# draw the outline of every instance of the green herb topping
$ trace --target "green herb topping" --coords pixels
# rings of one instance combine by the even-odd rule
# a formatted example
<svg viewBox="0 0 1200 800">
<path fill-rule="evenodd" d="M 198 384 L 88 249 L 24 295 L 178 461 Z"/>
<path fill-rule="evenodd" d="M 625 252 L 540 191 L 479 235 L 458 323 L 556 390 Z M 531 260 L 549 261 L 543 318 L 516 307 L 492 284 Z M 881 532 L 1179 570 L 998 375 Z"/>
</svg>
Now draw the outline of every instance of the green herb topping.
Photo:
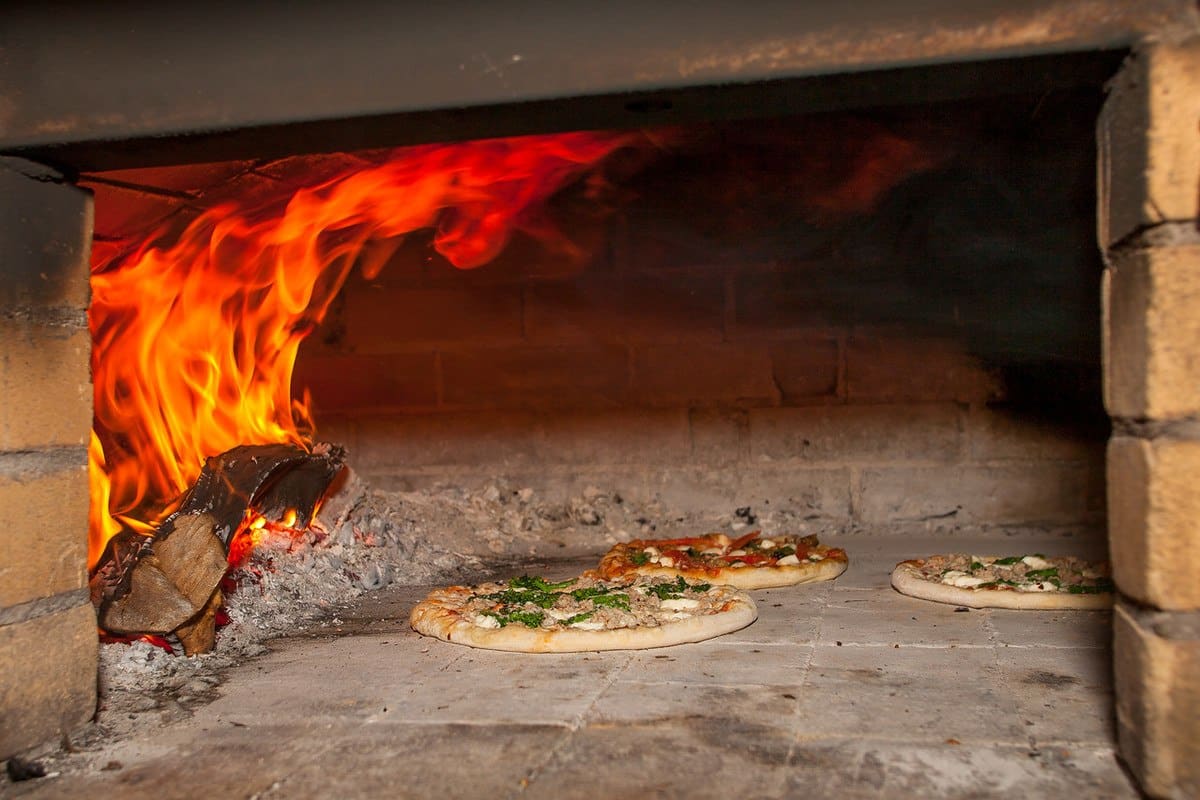
<svg viewBox="0 0 1200 800">
<path fill-rule="evenodd" d="M 615 593 L 599 595 L 590 598 L 596 607 L 613 607 L 628 610 L 630 609 L 630 601 L 628 595 Z"/>
<path fill-rule="evenodd" d="M 639 550 L 630 553 L 629 560 L 636 565 L 644 565 L 649 562 L 650 556 L 645 551 Z"/>
<path fill-rule="evenodd" d="M 1021 561 L 1023 557 L 1021 556 L 1008 556 L 1010 557 L 1000 558 L 993 562 L 997 565 L 1011 565 Z"/>
<path fill-rule="evenodd" d="M 657 596 L 660 600 L 675 599 L 682 597 L 682 593 L 687 590 L 695 592 L 704 592 L 711 588 L 711 584 L 704 583 L 691 585 L 681 576 L 677 576 L 676 581 L 656 584 L 646 587 L 647 591 Z"/>
<path fill-rule="evenodd" d="M 1026 578 L 1034 579 L 1039 578 L 1059 578 L 1058 568 L 1053 567 L 1043 569 L 1033 570 L 1026 573 Z"/>
</svg>

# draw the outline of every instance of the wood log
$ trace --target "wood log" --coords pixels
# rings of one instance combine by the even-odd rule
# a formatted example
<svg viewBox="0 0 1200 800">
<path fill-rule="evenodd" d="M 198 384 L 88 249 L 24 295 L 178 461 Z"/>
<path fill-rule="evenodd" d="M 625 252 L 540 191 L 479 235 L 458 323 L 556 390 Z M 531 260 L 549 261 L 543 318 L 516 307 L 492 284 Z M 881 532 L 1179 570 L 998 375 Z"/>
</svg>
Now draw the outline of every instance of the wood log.
<svg viewBox="0 0 1200 800">
<path fill-rule="evenodd" d="M 150 538 L 123 532 L 110 540 L 90 580 L 91 598 L 98 609 L 101 628 L 111 633 L 130 635 L 176 633 L 188 654 L 211 651 L 215 638 L 215 613 L 223 601 L 218 586 L 226 571 L 230 542 L 250 511 L 277 522 L 289 511 L 296 512 L 295 528 L 306 528 L 324 492 L 343 467 L 344 449 L 323 443 L 310 452 L 291 445 L 242 446 L 208 459 L 199 477 L 180 502 L 178 509 L 167 518 Z"/>
</svg>

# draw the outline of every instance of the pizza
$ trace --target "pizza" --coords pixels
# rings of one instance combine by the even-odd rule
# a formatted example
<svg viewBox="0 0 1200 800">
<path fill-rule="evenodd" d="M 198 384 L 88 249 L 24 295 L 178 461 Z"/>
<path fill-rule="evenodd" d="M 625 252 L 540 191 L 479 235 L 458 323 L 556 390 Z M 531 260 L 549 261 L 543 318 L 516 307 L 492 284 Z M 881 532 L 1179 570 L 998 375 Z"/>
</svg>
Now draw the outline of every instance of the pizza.
<svg viewBox="0 0 1200 800">
<path fill-rule="evenodd" d="M 523 652 L 552 653 L 652 648 L 710 639 L 747 626 L 757 618 L 757 607 L 747 595 L 729 586 L 714 583 L 633 575 L 607 581 L 590 572 L 579 578 L 553 583 L 539 577 L 522 576 L 503 583 L 486 583 L 475 586 L 452 586 L 435 590 L 413 608 L 409 620 L 415 631 L 451 642 L 482 648 Z"/>
<path fill-rule="evenodd" d="M 900 562 L 892 572 L 892 586 L 901 593 L 927 600 L 977 608 L 988 607 L 1016 609 L 1103 609 L 1112 606 L 1114 588 L 1106 562 L 1091 562 L 1075 557 L 1052 557 L 1039 554 L 1000 557 L 955 554 L 930 556 L 926 558 Z"/>
<path fill-rule="evenodd" d="M 829 580 L 845 571 L 849 561 L 844 550 L 819 544 L 816 536 L 762 536 L 758 530 L 735 539 L 718 532 L 698 537 L 660 540 L 636 540 L 615 545 L 602 559 L 598 571 L 603 577 L 612 579 L 632 574 L 667 577 L 682 576 L 689 579 L 706 580 L 746 589 L 766 588 Z"/>
</svg>

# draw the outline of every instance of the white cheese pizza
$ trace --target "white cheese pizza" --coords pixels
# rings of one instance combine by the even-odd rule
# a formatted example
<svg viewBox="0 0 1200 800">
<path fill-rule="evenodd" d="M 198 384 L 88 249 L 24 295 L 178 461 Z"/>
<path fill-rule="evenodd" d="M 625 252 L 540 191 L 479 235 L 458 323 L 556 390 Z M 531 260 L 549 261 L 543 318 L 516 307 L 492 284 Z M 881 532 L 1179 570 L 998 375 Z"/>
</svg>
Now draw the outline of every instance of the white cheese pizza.
<svg viewBox="0 0 1200 800">
<path fill-rule="evenodd" d="M 455 586 L 434 590 L 411 611 L 410 623 L 417 632 L 452 642 L 481 648 L 536 653 L 552 653 L 651 648 L 709 639 L 747 626 L 757 618 L 757 608 L 747 595 L 729 586 L 691 581 L 678 577 L 672 580 L 634 575 L 610 581 L 586 573 L 583 577 L 554 583 L 539 577 L 522 576 L 503 583 L 486 583 L 472 587 Z"/>
<path fill-rule="evenodd" d="M 902 593 L 923 599 L 963 606 L 1020 609 L 1102 609 L 1112 606 L 1114 588 L 1107 563 L 1086 561 L 1075 557 L 1053 557 L 1036 554 L 999 557 L 952 554 L 900 562 L 892 572 L 892 586 Z"/>
</svg>

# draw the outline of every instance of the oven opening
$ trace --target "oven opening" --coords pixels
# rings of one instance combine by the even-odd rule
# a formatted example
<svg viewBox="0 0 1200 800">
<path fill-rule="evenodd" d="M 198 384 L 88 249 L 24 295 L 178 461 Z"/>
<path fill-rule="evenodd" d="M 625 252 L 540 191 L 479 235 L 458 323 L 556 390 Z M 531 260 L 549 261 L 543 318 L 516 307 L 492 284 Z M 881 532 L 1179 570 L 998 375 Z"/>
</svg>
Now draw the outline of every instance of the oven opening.
<svg viewBox="0 0 1200 800">
<path fill-rule="evenodd" d="M 38 524 L 87 530 L 49 566 L 33 544 L 21 544 L 33 578 L 13 580 L 0 619 L 13 663 L 63 648 L 68 666 L 4 708 L 28 717 L 6 740 L 10 781 L 23 792 L 160 781 L 186 751 L 205 764 L 254 762 L 229 786 L 265 796 L 332 781 L 367 796 L 401 780 L 418 793 L 730 792 L 741 763 L 763 797 L 811 790 L 940 796 L 1034 786 L 1135 797 L 1135 778 L 1165 797 L 1190 779 L 1158 742 L 1190 725 L 1141 689 L 1152 666 L 1188 664 L 1187 590 L 1164 580 L 1160 552 L 1188 552 L 1175 538 L 1144 553 L 1135 529 L 1166 537 L 1192 495 L 1180 484 L 1194 445 L 1185 367 L 1172 373 L 1175 348 L 1187 348 L 1189 284 L 1175 263 L 1195 250 L 1194 225 L 1169 212 L 1146 222 L 1119 154 L 1142 107 L 1140 76 L 1167 66 L 1108 50 L 734 85 L 706 85 L 509 107 L 481 116 L 330 120 L 98 143 L 42 142 L 12 149 L 0 176 L 47 223 L 0 222 L 0 255 L 41 241 L 38 267 L 0 274 L 6 336 L 1 487 Z M 772 563 L 824 545 L 846 553 L 847 569 L 829 580 L 752 590 L 756 621 L 705 641 L 648 649 L 531 654 L 471 648 L 413 632 L 408 613 L 436 586 L 497 582 L 496 597 L 535 588 L 549 605 L 487 611 L 488 627 L 555 628 L 553 588 L 597 567 L 606 551 L 630 540 L 669 540 L 699 560 L 703 534 L 743 543 L 759 531 Z M 960 553 L 971 566 L 1021 560 L 1039 581 L 1054 556 L 1114 565 L 1118 610 L 1017 610 L 915 599 L 891 587 L 897 562 Z M 581 622 L 621 608 L 586 584 Z M 968 575 L 956 585 L 1033 592 L 1028 585 Z M 1078 594 L 1113 590 L 1106 565 Z M 637 556 L 671 567 L 654 547 Z"/>
</svg>

